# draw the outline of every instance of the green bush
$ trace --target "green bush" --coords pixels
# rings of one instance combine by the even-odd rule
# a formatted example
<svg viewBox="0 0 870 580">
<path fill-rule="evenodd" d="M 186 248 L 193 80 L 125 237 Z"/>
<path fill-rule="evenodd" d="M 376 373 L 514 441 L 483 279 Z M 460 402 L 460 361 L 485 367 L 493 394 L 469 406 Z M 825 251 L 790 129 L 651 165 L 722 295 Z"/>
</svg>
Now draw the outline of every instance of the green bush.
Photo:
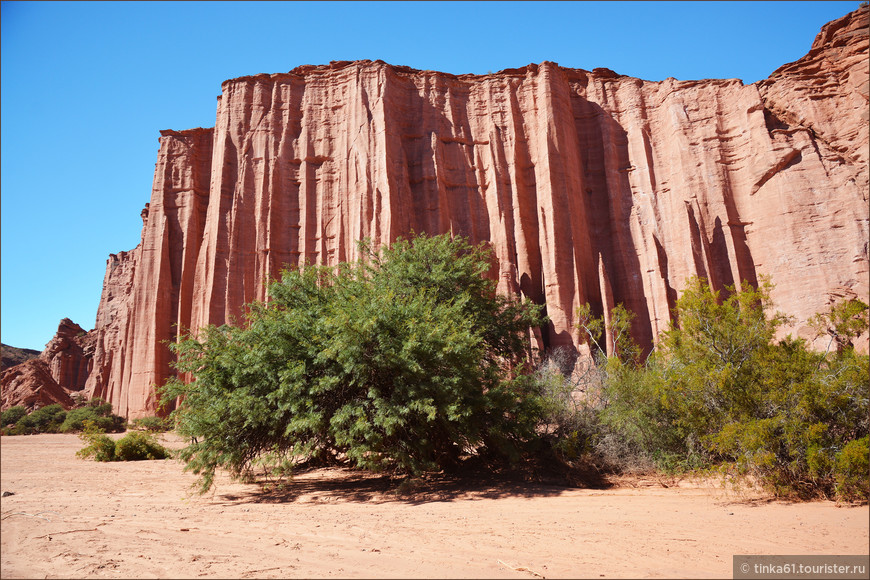
<svg viewBox="0 0 870 580">
<path fill-rule="evenodd" d="M 18 420 L 13 426 L 4 428 L 4 435 L 23 435 L 36 433 L 36 426 L 32 419 L 29 418 L 29 415 L 25 415 Z"/>
<path fill-rule="evenodd" d="M 112 414 L 112 406 L 98 397 L 89 401 L 82 406 L 66 411 L 58 404 L 53 404 L 39 409 L 27 415 L 25 407 L 14 407 L 4 412 L 2 419 L 3 434 L 17 435 L 38 433 L 77 432 L 82 430 L 84 421 L 89 420 L 105 432 L 119 432 L 125 429 L 125 421 L 122 417 Z M 10 423 L 15 425 L 9 428 Z"/>
<path fill-rule="evenodd" d="M 87 445 L 76 453 L 78 456 L 84 459 L 93 457 L 95 461 L 106 462 L 116 460 L 115 453 L 115 441 L 104 434 L 92 434 L 86 439 Z"/>
<path fill-rule="evenodd" d="M 93 457 L 95 461 L 106 462 L 116 460 L 115 453 L 115 441 L 109 437 L 97 426 L 91 420 L 85 420 L 83 426 L 83 431 L 79 434 L 79 438 L 87 444 L 75 454 L 82 459 Z"/>
<path fill-rule="evenodd" d="M 52 404 L 41 408 L 21 418 L 16 422 L 15 427 L 12 431 L 12 434 L 56 433 L 65 419 L 66 412 L 60 404 Z"/>
<path fill-rule="evenodd" d="M 68 411 L 64 422 L 59 426 L 59 431 L 63 433 L 82 431 L 85 421 L 92 421 L 94 424 L 105 432 L 122 432 L 125 427 L 125 421 L 123 417 L 112 414 L 112 406 L 108 403 L 97 403 L 97 404 L 85 406 Z"/>
<path fill-rule="evenodd" d="M 745 404 L 731 408 L 722 428 L 708 437 L 710 449 L 721 454 L 721 459 L 732 461 L 740 473 L 751 473 L 779 495 L 800 497 L 833 496 L 848 500 L 862 497 L 853 467 L 860 464 L 857 451 L 870 430 L 870 408 L 866 391 L 869 378 L 867 356 L 856 354 L 850 340 L 862 329 L 853 325 L 851 338 L 845 325 L 839 325 L 840 346 L 835 353 L 819 353 L 810 351 L 802 340 L 787 338 L 758 351 L 753 360 L 756 373 L 753 381 L 743 384 Z M 838 319 L 844 310 L 861 316 L 867 305 L 846 308 L 837 304 L 829 313 Z M 868 474 L 863 474 L 865 491 Z"/>
<path fill-rule="evenodd" d="M 495 282 L 483 277 L 491 268 L 491 256 L 482 246 L 472 247 L 460 238 L 420 236 L 410 241 L 401 240 L 379 253 L 361 243 L 362 261 L 333 268 L 309 266 L 283 273 L 281 280 L 269 286 L 269 304 L 252 304 L 244 327 L 208 327 L 198 341 L 190 337 L 175 345 L 179 370 L 195 378 L 192 383 L 170 382 L 162 394 L 167 399 L 183 398 L 175 413 L 178 434 L 197 440 L 179 453 L 189 469 L 202 475 L 203 489 L 209 489 L 216 467 L 226 467 L 234 476 L 244 476 L 259 464 L 284 471 L 298 461 L 343 461 L 367 469 L 396 469 L 414 474 L 454 466 L 462 455 L 475 451 L 515 459 L 534 438 L 540 402 L 522 376 L 523 362 L 529 359 L 528 327 L 541 324 L 540 308 L 495 294 Z"/>
<path fill-rule="evenodd" d="M 662 470 L 682 470 L 719 465 L 729 473 L 753 476 L 777 495 L 805 498 L 835 495 L 845 500 L 866 498 L 868 471 L 862 471 L 870 420 L 867 391 L 869 357 L 855 353 L 852 340 L 867 327 L 867 305 L 857 301 L 833 306 L 829 312 L 814 317 L 821 334 L 830 334 L 837 351 L 813 352 L 802 339 L 773 340 L 785 317 L 771 313 L 770 284 L 765 280 L 756 288 L 744 282 L 742 290 L 728 288 L 724 299 L 701 279 L 691 280 L 675 306 L 676 322 L 661 336 L 655 352 L 645 362 L 612 348 L 610 357 L 601 356 L 599 367 L 603 377 L 598 407 L 598 452 L 602 442 L 617 440 L 638 459 L 652 458 Z M 604 322 L 591 316 L 588 307 L 578 313 L 590 345 L 602 353 Z M 621 315 L 615 310 L 610 319 L 618 321 Z M 622 346 L 622 352 L 638 352 Z"/>
<path fill-rule="evenodd" d="M 0 426 L 5 427 L 12 425 L 14 426 L 20 419 L 27 415 L 27 411 L 25 407 L 21 406 L 14 406 L 2 412 L 2 419 L 0 419 Z"/>
<path fill-rule="evenodd" d="M 83 392 L 78 392 L 71 395 L 71 398 L 73 402 L 73 408 L 78 408 L 87 405 L 88 401 Z"/>
<path fill-rule="evenodd" d="M 116 442 L 114 448 L 115 459 L 121 461 L 158 460 L 165 459 L 170 456 L 168 450 L 158 443 L 154 436 L 140 431 L 133 431 L 128 433 Z"/>
<path fill-rule="evenodd" d="M 114 461 L 160 460 L 170 457 L 171 453 L 156 440 L 153 435 L 135 431 L 128 434 L 116 441 L 105 435 L 100 426 L 87 418 L 84 422 L 84 430 L 79 436 L 87 445 L 77 452 L 77 456 L 85 459 L 93 457 L 95 461 L 107 462 Z"/>
<path fill-rule="evenodd" d="M 853 440 L 846 444 L 835 457 L 835 466 L 836 492 L 838 496 L 843 498 L 867 501 L 870 497 L 870 457 L 870 437 L 866 436 L 860 439 Z"/>
<path fill-rule="evenodd" d="M 152 432 L 163 432 L 172 430 L 173 426 L 172 420 L 167 417 L 150 416 L 152 417 L 145 417 L 133 420 L 132 426 L 137 429 Z"/>
</svg>

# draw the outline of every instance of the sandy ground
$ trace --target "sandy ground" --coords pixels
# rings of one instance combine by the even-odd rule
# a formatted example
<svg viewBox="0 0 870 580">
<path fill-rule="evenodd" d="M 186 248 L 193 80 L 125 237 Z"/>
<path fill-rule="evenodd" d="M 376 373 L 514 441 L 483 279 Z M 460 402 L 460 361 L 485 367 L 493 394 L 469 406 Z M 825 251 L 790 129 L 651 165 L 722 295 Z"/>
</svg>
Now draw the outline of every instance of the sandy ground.
<svg viewBox="0 0 870 580">
<path fill-rule="evenodd" d="M 495 482 L 469 486 L 444 485 L 418 489 L 414 495 L 401 495 L 387 478 L 367 477 L 337 469 L 319 470 L 298 475 L 284 494 L 264 494 L 259 486 L 233 483 L 222 477 L 215 492 L 200 497 L 189 490 L 194 478 L 174 460 L 100 464 L 74 457 L 82 442 L 74 435 L 38 435 L 1 438 L 2 491 L 15 494 L 2 498 L 2 578 L 267 578 L 318 577 L 489 578 L 732 577 L 732 554 L 868 554 L 868 507 L 839 506 L 831 502 L 789 503 L 728 491 L 709 482 L 680 482 L 665 488 L 657 481 L 626 481 L 619 487 L 595 490 Z M 167 434 L 166 442 L 177 447 L 180 441 Z"/>
</svg>

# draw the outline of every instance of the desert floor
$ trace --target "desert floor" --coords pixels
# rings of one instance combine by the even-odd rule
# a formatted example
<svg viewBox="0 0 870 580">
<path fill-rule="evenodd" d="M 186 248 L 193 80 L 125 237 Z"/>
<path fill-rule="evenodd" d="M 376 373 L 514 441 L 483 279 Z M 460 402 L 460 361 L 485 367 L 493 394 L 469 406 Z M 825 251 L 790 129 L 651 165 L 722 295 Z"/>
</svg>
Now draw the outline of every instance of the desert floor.
<svg viewBox="0 0 870 580">
<path fill-rule="evenodd" d="M 868 554 L 868 506 L 839 506 L 832 502 L 790 503 L 771 500 L 757 493 L 737 493 L 708 482 L 629 480 L 609 489 L 581 489 L 495 481 L 461 485 L 426 485 L 400 495 L 394 481 L 335 469 L 312 471 L 296 476 L 286 492 L 267 494 L 258 486 L 233 483 L 222 476 L 214 493 L 199 497 L 189 489 L 195 478 L 175 460 L 101 464 L 74 456 L 83 443 L 74 435 L 46 435 L 1 438 L 2 491 L 14 493 L 2 498 L 2 578 L 274 578 L 311 577 L 492 578 L 731 577 L 733 554 Z M 165 437 L 171 447 L 181 444 L 172 434 Z"/>
</svg>

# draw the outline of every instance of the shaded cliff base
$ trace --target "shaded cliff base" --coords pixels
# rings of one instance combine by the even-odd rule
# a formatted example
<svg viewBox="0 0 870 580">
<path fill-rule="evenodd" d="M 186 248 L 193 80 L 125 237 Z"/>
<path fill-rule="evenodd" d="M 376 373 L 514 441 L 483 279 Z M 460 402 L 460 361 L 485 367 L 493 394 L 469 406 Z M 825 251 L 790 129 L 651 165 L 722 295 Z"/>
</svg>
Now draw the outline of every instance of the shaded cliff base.
<svg viewBox="0 0 870 580">
<path fill-rule="evenodd" d="M 86 332 L 77 324 L 68 319 L 62 319 L 56 334 L 41 353 L 30 349 L 19 349 L 3 345 L 4 357 L 4 368 L 0 377 L 0 409 L 5 410 L 14 406 L 23 406 L 30 410 L 57 403 L 65 409 L 73 408 L 76 404 L 74 398 L 78 396 L 89 398 L 85 386 L 94 364 L 94 344 L 97 338 L 96 331 Z M 828 294 L 828 307 L 846 301 L 862 299 L 848 287 Z M 867 354 L 870 349 L 870 329 L 854 338 L 853 345 L 858 353 Z M 823 335 L 812 343 L 821 352 L 831 348 L 831 336 Z M 780 339 L 793 332 L 793 326 L 780 332 Z M 805 334 L 818 332 L 807 327 L 803 329 Z M 582 366 L 584 362 L 581 356 L 575 363 Z M 13 364 L 7 365 L 6 360 Z"/>
</svg>

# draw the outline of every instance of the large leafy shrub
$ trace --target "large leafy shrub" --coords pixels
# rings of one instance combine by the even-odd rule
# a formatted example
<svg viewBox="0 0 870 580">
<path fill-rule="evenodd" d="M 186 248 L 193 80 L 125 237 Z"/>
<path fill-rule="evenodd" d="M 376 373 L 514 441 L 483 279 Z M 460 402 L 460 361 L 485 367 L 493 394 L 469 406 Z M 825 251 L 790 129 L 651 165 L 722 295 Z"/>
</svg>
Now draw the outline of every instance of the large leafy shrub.
<svg viewBox="0 0 870 580">
<path fill-rule="evenodd" d="M 419 236 L 412 240 L 400 240 L 379 253 L 363 242 L 361 262 L 330 268 L 311 266 L 283 273 L 281 280 L 270 286 L 268 304 L 252 304 L 244 327 L 208 327 L 199 339 L 188 338 L 175 345 L 179 370 L 194 378 L 189 384 L 171 380 L 163 391 L 166 398 L 183 397 L 176 414 L 178 433 L 195 441 L 179 453 L 189 469 L 202 475 L 203 490 L 211 486 L 216 467 L 225 467 L 236 477 L 249 473 L 257 465 L 281 474 L 300 461 L 342 461 L 369 469 L 395 468 L 412 474 L 452 466 L 464 453 L 477 452 L 517 458 L 525 443 L 535 438 L 539 400 L 521 374 L 529 355 L 528 328 L 542 323 L 538 307 L 495 294 L 495 283 L 483 276 L 491 268 L 490 253 L 482 246 L 473 247 L 460 238 Z"/>
<path fill-rule="evenodd" d="M 115 460 L 122 461 L 159 460 L 168 458 L 170 455 L 169 451 L 160 444 L 153 435 L 139 431 L 131 431 L 123 437 L 115 442 L 114 454 Z"/>
<path fill-rule="evenodd" d="M 11 434 L 57 433 L 59 429 L 66 417 L 66 412 L 60 404 L 52 404 L 38 409 L 27 415 L 21 418 L 16 422 L 15 427 L 11 430 Z"/>
</svg>

